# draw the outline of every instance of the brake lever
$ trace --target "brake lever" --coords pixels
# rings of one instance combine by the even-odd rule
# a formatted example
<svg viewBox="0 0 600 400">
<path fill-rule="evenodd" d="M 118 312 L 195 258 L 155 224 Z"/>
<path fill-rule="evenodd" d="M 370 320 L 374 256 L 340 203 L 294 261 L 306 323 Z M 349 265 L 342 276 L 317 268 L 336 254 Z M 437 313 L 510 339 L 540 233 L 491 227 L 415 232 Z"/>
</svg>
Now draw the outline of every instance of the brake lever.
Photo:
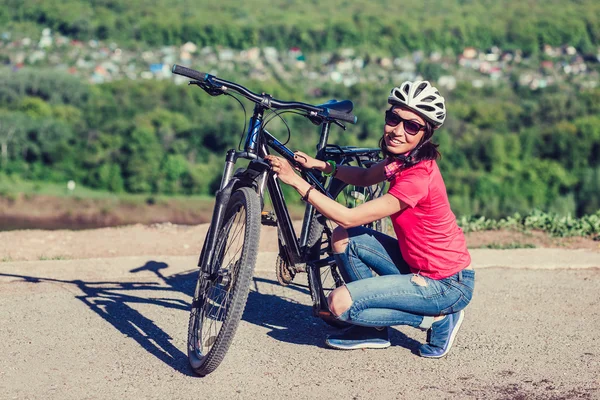
<svg viewBox="0 0 600 400">
<path fill-rule="evenodd" d="M 218 96 L 224 94 L 224 90 L 222 88 L 218 88 L 211 85 L 207 85 L 206 83 L 207 82 L 194 80 L 195 81 L 189 81 L 188 85 L 196 85 L 201 88 L 207 93 L 212 96 Z"/>
</svg>

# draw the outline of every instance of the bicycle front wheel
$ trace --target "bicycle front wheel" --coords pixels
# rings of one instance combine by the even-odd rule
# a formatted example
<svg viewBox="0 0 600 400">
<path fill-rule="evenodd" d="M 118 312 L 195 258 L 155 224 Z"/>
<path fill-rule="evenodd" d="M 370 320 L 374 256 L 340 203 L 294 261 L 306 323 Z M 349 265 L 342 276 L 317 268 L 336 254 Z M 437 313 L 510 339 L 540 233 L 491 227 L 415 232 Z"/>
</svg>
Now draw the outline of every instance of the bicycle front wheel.
<svg viewBox="0 0 600 400">
<path fill-rule="evenodd" d="M 215 370 L 222 361 L 231 343 L 245 307 L 258 251 L 260 231 L 260 201 L 258 195 L 251 188 L 245 187 L 233 192 L 225 212 L 224 222 L 220 228 L 215 249 L 214 261 L 217 273 L 210 277 L 201 270 L 199 276 L 192 304 L 188 329 L 188 357 L 191 368 L 199 375 L 204 376 Z"/>
</svg>

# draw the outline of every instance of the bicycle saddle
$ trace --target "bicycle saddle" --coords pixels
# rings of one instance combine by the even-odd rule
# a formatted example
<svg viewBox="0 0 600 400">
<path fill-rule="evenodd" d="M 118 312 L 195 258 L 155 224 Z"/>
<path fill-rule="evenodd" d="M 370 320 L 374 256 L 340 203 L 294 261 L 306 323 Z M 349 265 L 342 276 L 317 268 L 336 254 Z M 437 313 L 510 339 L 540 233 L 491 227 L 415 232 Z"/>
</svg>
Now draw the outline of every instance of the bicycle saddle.
<svg viewBox="0 0 600 400">
<path fill-rule="evenodd" d="M 353 105 L 352 101 L 348 100 L 338 101 L 334 99 L 333 99 L 323 104 L 317 105 L 317 107 L 326 107 L 326 108 L 346 113 L 351 113 L 353 110 Z"/>
</svg>

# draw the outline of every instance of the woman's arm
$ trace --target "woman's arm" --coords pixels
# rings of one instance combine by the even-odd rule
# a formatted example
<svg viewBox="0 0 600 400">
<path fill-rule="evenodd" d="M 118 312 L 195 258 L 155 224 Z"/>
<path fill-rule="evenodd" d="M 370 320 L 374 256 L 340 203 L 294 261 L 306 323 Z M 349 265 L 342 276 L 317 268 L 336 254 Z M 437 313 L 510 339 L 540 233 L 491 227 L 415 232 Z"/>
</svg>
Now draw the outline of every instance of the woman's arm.
<svg viewBox="0 0 600 400">
<path fill-rule="evenodd" d="M 337 166 L 337 171 L 334 177 L 346 183 L 358 186 L 370 186 L 376 184 L 385 180 L 385 160 L 366 168 L 351 166 Z"/>
<path fill-rule="evenodd" d="M 366 224 L 394 214 L 404 209 L 407 205 L 392 195 L 386 194 L 380 197 L 362 204 L 354 208 L 348 208 L 323 194 L 315 190 L 311 190 L 307 199 L 319 212 L 332 221 L 346 229 Z M 298 180 L 291 183 L 291 184 L 303 198 L 311 187 L 309 183 L 298 177 Z"/>
<path fill-rule="evenodd" d="M 367 202 L 355 208 L 350 209 L 342 205 L 316 190 L 312 190 L 311 185 L 295 173 L 292 167 L 285 159 L 271 155 L 264 157 L 272 166 L 273 172 L 277 173 L 280 180 L 285 183 L 295 188 L 302 197 L 307 197 L 307 200 L 321 213 L 326 217 L 342 227 L 347 228 L 358 226 L 375 221 L 398 212 L 407 206 L 406 204 L 390 194 L 386 194 L 376 199 Z"/>
<path fill-rule="evenodd" d="M 385 180 L 385 160 L 384 160 L 368 168 L 349 166 L 337 166 L 337 171 L 335 175 L 335 178 L 349 184 L 360 186 L 370 186 L 376 184 Z M 315 159 L 302 152 L 296 151 L 294 159 L 306 168 L 313 168 L 328 174 L 332 172 L 333 167 L 328 163 L 324 161 Z"/>
</svg>

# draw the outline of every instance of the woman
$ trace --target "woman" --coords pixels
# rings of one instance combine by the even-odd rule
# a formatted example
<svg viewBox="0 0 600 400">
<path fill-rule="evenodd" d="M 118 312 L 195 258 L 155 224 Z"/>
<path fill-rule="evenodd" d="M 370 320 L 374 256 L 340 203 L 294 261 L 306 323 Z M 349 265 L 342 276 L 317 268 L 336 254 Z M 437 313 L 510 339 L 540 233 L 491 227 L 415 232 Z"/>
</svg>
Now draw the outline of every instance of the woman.
<svg viewBox="0 0 600 400">
<path fill-rule="evenodd" d="M 332 291 L 328 299 L 331 312 L 340 320 L 353 324 L 345 332 L 328 336 L 326 344 L 337 349 L 382 348 L 390 346 L 387 326 L 408 325 L 428 331 L 427 343 L 420 346 L 419 352 L 422 357 L 439 358 L 448 354 L 464 317 L 464 309 L 471 299 L 474 285 L 474 273 L 464 237 L 450 208 L 445 186 L 436 162 L 440 155 L 435 144 L 431 142 L 433 132 L 443 124 L 446 114 L 444 97 L 426 81 L 406 82 L 392 90 L 387 102 L 392 106 L 386 111 L 384 131 L 379 143 L 386 160 L 368 169 L 348 166 L 336 166 L 334 162 L 317 160 L 301 152 L 295 152 L 295 159 L 305 167 L 317 169 L 350 184 L 368 186 L 387 179 L 391 181 L 388 193 L 353 209 L 349 209 L 320 193 L 295 173 L 290 164 L 281 158 L 270 155 L 267 159 L 280 180 L 292 186 L 324 215 L 338 225 L 332 236 L 332 246 L 336 260 L 346 284 Z M 388 216 L 391 218 L 397 239 L 361 226 Z"/>
</svg>

